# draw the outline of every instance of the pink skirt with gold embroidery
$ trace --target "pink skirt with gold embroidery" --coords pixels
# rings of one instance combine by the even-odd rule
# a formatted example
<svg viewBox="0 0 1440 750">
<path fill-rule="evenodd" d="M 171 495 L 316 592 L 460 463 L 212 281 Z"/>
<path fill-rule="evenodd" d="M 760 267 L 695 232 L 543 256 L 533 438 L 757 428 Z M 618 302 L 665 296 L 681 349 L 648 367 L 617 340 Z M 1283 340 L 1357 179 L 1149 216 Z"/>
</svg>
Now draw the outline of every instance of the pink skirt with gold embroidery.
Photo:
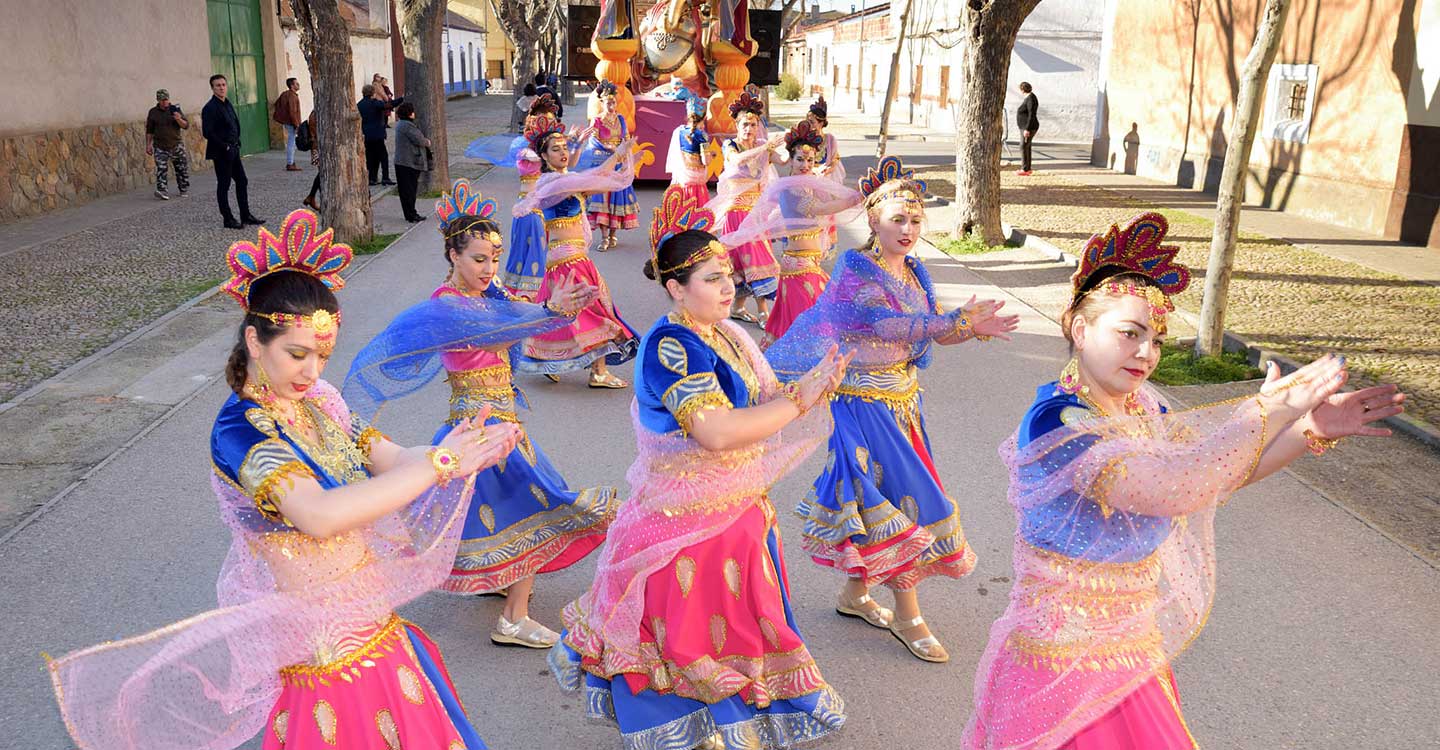
<svg viewBox="0 0 1440 750">
<path fill-rule="evenodd" d="M 298 665 L 282 670 L 283 690 L 267 721 L 263 742 L 263 750 L 307 750 L 311 748 L 343 748 L 347 750 L 394 750 L 401 747 L 449 750 L 483 747 L 464 715 L 438 649 L 419 628 L 393 615 L 389 621 L 368 635 L 357 635 L 344 655 L 322 666 Z"/>
</svg>

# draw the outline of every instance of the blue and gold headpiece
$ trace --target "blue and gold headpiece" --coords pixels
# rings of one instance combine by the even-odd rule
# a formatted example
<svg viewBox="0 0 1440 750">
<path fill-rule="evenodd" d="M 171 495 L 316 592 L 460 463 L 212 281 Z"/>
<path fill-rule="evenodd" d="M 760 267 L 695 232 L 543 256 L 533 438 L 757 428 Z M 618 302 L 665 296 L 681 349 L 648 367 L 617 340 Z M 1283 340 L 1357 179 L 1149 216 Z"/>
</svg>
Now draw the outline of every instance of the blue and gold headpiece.
<svg viewBox="0 0 1440 750">
<path fill-rule="evenodd" d="M 657 279 L 663 274 L 668 274 L 687 267 L 705 262 L 713 257 L 725 257 L 729 254 L 724 245 L 713 239 L 708 245 L 674 266 L 662 268 L 658 255 L 659 247 L 669 238 L 684 231 L 691 230 L 712 231 L 717 225 L 715 214 L 698 203 L 694 196 L 685 192 L 679 185 L 672 185 L 666 189 L 660 205 L 653 209 L 653 216 L 650 226 L 650 237 L 652 248 L 652 257 Z"/>
<path fill-rule="evenodd" d="M 1097 291 L 1111 296 L 1130 295 L 1145 298 L 1150 308 L 1151 325 L 1158 331 L 1165 332 L 1167 315 L 1175 309 L 1170 297 L 1185 291 L 1191 280 L 1190 270 L 1176 261 L 1179 246 L 1163 244 L 1169 226 L 1163 215 L 1155 212 L 1146 212 L 1134 218 L 1123 228 L 1112 224 L 1106 233 L 1093 235 L 1083 248 L 1076 271 L 1072 274 L 1073 306 L 1088 294 Z M 1109 280 L 1124 274 L 1136 274 L 1151 279 L 1156 286 Z"/>
<path fill-rule="evenodd" d="M 902 200 L 917 207 L 923 207 L 924 196 L 928 187 L 924 181 L 915 178 L 913 169 L 905 169 L 900 159 L 895 156 L 887 156 L 880 160 L 876 167 L 870 168 L 865 176 L 858 180 L 858 187 L 865 196 L 867 209 L 873 210 L 882 203 L 891 200 Z"/>
<path fill-rule="evenodd" d="M 496 213 L 498 206 L 494 200 L 486 198 L 465 179 L 461 178 L 454 181 L 450 192 L 442 194 L 439 200 L 435 201 L 435 211 L 440 223 L 439 230 L 447 240 L 458 230 L 451 230 L 455 220 L 463 216 L 474 216 L 488 219 Z M 483 237 L 497 247 L 501 246 L 502 241 L 498 232 L 491 232 Z"/>
</svg>

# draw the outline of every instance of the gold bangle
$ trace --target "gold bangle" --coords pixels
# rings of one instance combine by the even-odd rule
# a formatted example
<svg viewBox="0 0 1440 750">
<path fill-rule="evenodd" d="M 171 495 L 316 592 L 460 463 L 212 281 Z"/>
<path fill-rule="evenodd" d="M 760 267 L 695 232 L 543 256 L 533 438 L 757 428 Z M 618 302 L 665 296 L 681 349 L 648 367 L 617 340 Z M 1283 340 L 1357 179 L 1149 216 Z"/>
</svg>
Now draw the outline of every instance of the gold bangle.
<svg viewBox="0 0 1440 750">
<path fill-rule="evenodd" d="M 1323 438 L 1316 434 L 1311 430 L 1307 429 L 1303 433 L 1306 440 L 1306 446 L 1308 451 L 1316 456 L 1321 456 L 1328 450 L 1336 446 L 1341 438 Z"/>
<path fill-rule="evenodd" d="M 793 403 L 799 412 L 799 416 L 803 416 L 809 409 L 803 403 L 801 398 L 799 382 L 795 381 L 782 385 L 779 390 L 780 395 Z"/>
<path fill-rule="evenodd" d="M 426 452 L 436 476 L 436 483 L 442 485 L 447 483 L 458 474 L 460 467 L 460 457 L 454 452 L 448 449 L 440 447 L 432 447 Z"/>
<path fill-rule="evenodd" d="M 973 327 L 967 316 L 961 314 L 956 316 L 953 329 L 956 336 L 961 340 L 971 337 L 976 337 L 973 331 Z"/>
</svg>

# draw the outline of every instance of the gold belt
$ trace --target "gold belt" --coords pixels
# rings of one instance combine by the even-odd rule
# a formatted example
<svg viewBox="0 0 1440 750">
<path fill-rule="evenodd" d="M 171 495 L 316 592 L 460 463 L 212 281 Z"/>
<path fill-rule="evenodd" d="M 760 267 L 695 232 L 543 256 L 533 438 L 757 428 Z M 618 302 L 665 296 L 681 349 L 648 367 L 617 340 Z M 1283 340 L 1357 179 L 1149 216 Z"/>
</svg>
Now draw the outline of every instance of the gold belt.
<svg viewBox="0 0 1440 750">
<path fill-rule="evenodd" d="M 544 220 L 547 230 L 554 229 L 561 229 L 576 226 L 582 221 L 587 219 L 582 215 L 575 216 L 553 218 Z"/>
<path fill-rule="evenodd" d="M 392 613 L 387 621 L 361 644 L 347 643 L 342 639 L 340 643 L 323 645 L 317 653 L 318 664 L 298 664 L 281 668 L 279 672 L 282 681 L 292 684 L 310 683 L 310 688 L 316 680 L 326 685 L 329 679 L 343 679 L 348 682 L 361 675 L 360 668 L 373 668 L 375 664 L 373 660 L 381 658 L 387 653 L 388 642 L 403 634 L 402 630 L 407 621 Z"/>
</svg>

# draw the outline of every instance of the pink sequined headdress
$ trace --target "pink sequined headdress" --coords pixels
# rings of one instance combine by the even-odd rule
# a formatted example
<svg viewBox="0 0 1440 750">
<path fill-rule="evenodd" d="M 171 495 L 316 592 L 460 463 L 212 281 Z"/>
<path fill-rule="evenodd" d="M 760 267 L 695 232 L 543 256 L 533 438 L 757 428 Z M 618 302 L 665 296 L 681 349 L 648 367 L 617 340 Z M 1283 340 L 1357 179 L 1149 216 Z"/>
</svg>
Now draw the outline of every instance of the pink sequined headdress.
<svg viewBox="0 0 1440 750">
<path fill-rule="evenodd" d="M 705 248 L 691 255 L 680 263 L 672 267 L 662 267 L 658 254 L 661 244 L 672 236 L 688 230 L 713 231 L 717 225 L 716 217 L 712 212 L 702 206 L 679 185 L 672 185 L 666 189 L 660 205 L 653 209 L 653 216 L 650 226 L 650 238 L 652 250 L 652 258 L 657 278 L 662 274 L 668 274 L 686 267 L 703 263 L 714 257 L 724 257 L 728 254 L 724 245 L 713 239 Z"/>
<path fill-rule="evenodd" d="M 463 177 L 454 181 L 450 192 L 444 193 L 434 204 L 441 234 L 448 239 L 457 233 L 465 230 L 452 229 L 455 221 L 464 216 L 473 216 L 481 218 L 491 218 L 499 208 L 493 199 L 486 198 Z M 484 233 L 473 230 L 468 230 L 485 239 L 498 249 L 502 246 L 502 239 L 499 233 L 495 231 Z"/>
<path fill-rule="evenodd" d="M 341 273 L 353 259 L 353 252 L 348 245 L 333 243 L 333 229 L 320 230 L 319 217 L 310 210 L 298 209 L 290 213 L 283 222 L 279 237 L 262 226 L 255 242 L 241 241 L 232 244 L 227 253 L 227 262 L 231 270 L 231 277 L 222 288 L 236 300 L 244 311 L 282 326 L 312 328 L 321 344 L 332 343 L 341 320 L 340 314 L 321 309 L 305 315 L 286 313 L 259 313 L 251 310 L 249 296 L 251 288 L 256 281 L 271 274 L 283 271 L 300 272 L 314 277 L 334 291 L 343 288 L 344 280 Z"/>
</svg>

